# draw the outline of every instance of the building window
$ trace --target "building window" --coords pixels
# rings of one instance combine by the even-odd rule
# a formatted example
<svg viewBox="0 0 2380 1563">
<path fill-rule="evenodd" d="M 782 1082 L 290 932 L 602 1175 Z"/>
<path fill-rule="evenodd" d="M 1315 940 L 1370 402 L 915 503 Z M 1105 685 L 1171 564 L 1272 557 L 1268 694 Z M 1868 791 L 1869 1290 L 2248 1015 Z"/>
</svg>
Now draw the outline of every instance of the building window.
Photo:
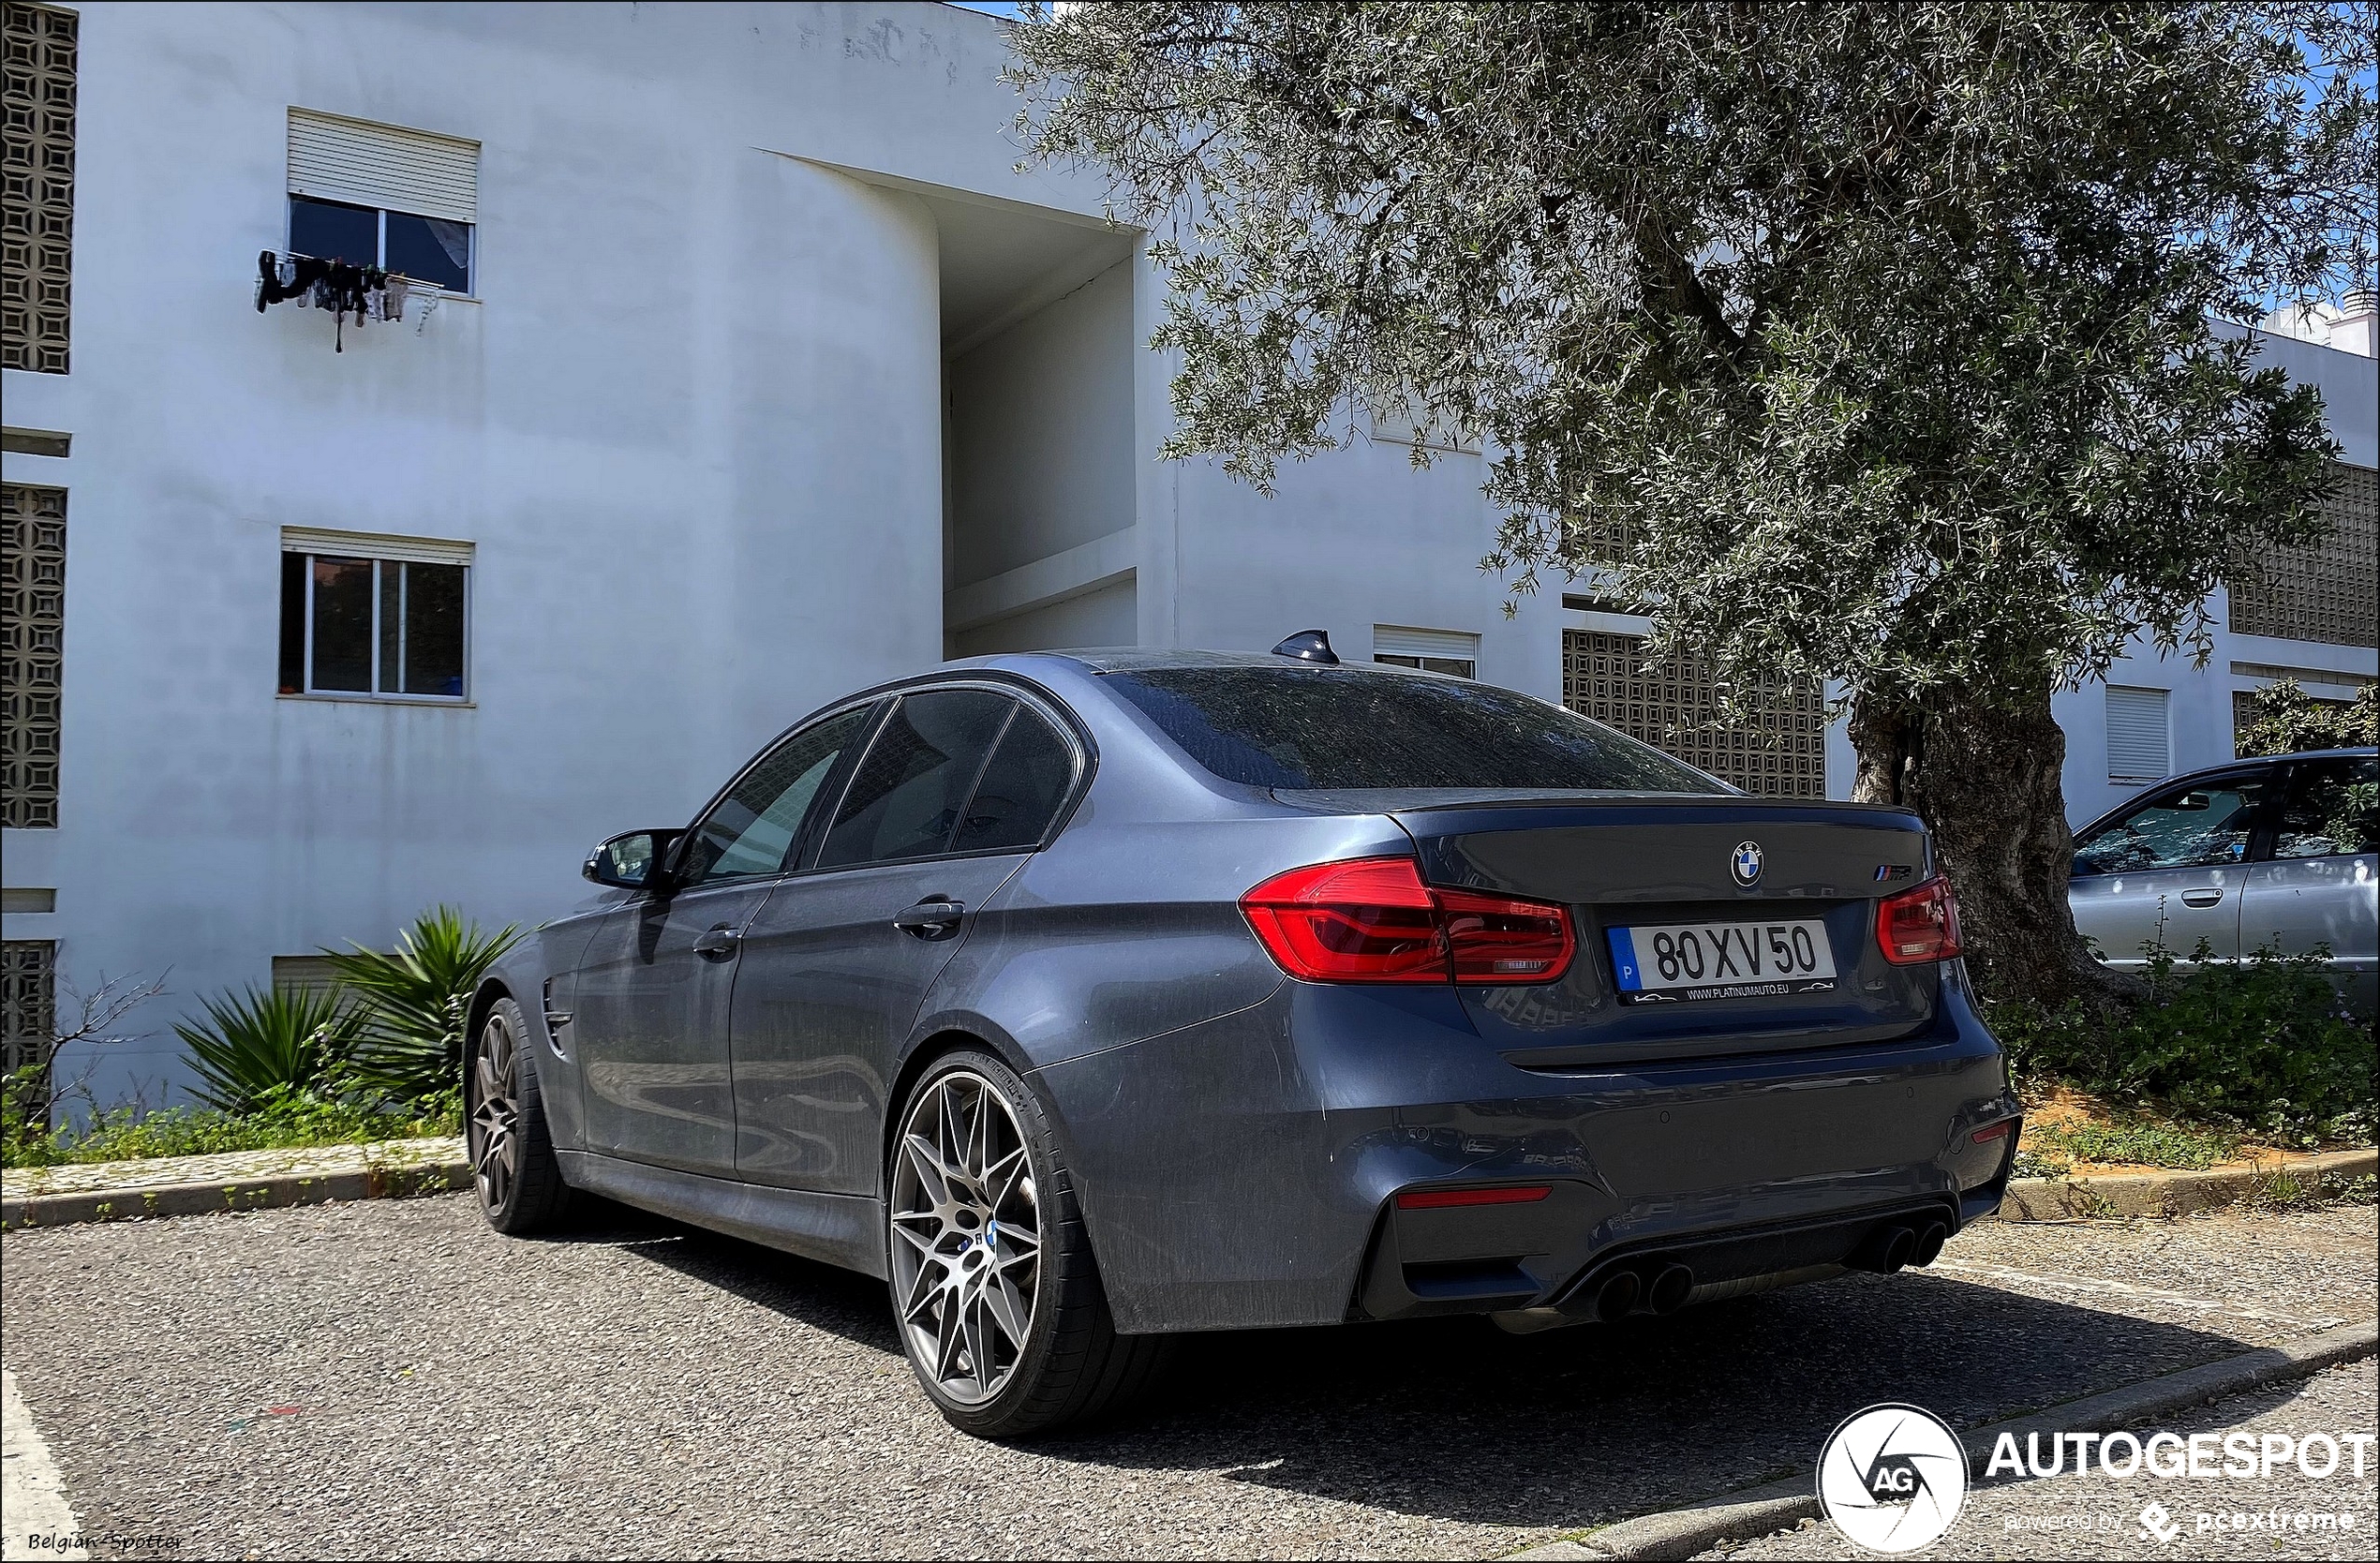
<svg viewBox="0 0 2380 1563">
<path fill-rule="evenodd" d="M 289 115 L 289 251 L 292 254 L 381 268 L 456 294 L 472 293 L 479 145 L 472 141 L 292 108 Z"/>
<path fill-rule="evenodd" d="M 0 367 L 64 375 L 69 369 L 69 318 L 76 110 L 77 16 L 72 12 L 8 0 L 5 6 L 5 191 L 0 196 L 0 249 L 5 249 L 5 301 L 0 303 Z"/>
<path fill-rule="evenodd" d="M 2229 584 L 2229 626 L 2233 633 L 2366 648 L 2380 645 L 2380 471 L 2339 462 L 2334 465 L 2334 483 L 2322 506 L 2330 526 L 2328 536 L 2313 544 L 2273 550 L 2255 561 L 2254 573 Z"/>
<path fill-rule="evenodd" d="M 338 973 L 331 958 L 320 955 L 275 956 L 271 959 L 271 979 L 274 991 L 328 994 L 339 986 Z"/>
<path fill-rule="evenodd" d="M 1571 709 L 1655 746 L 1753 795 L 1809 798 L 1825 796 L 1823 702 L 1814 680 L 1776 678 L 1751 692 L 1732 717 L 1725 708 L 1726 692 L 1701 658 L 1680 652 L 1659 663 L 1644 662 L 1645 638 L 1606 631 L 1564 631 L 1564 704 Z"/>
<path fill-rule="evenodd" d="M 55 1023 L 55 943 L 48 940 L 7 940 L 0 943 L 0 1072 L 14 1074 L 21 1070 L 40 1070 L 46 1065 Z"/>
<path fill-rule="evenodd" d="M 2169 773 L 2168 691 L 2111 686 L 2106 689 L 2105 722 L 2109 781 L 2135 782 L 2155 781 Z"/>
<path fill-rule="evenodd" d="M 5 707 L 5 802 L 0 804 L 0 823 L 11 828 L 50 828 L 58 825 L 67 494 L 63 489 L 16 484 L 0 485 L 1 579 L 5 579 L 5 670 L 0 672 L 0 707 Z"/>
<path fill-rule="evenodd" d="M 281 588 L 279 692 L 288 695 L 461 701 L 468 694 L 469 545 L 421 540 L 384 540 L 285 529 Z"/>
<path fill-rule="evenodd" d="M 1375 662 L 1416 668 L 1467 678 L 1477 678 L 1479 635 L 1464 633 L 1375 625 Z"/>
</svg>

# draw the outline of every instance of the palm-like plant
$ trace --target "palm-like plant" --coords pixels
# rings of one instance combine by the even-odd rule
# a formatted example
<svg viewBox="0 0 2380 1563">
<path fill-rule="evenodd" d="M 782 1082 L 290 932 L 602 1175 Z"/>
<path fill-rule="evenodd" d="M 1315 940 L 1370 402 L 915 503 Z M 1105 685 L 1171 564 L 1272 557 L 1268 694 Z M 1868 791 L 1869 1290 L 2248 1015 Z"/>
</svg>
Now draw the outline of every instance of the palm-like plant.
<svg viewBox="0 0 2380 1563">
<path fill-rule="evenodd" d="M 310 1091 L 322 1086 L 350 1057 L 364 1024 L 363 1013 L 348 1006 L 336 991 L 252 989 L 206 1002 L 207 1022 L 176 1024 L 175 1030 L 187 1048 L 201 1083 L 197 1094 L 209 1105 L 228 1112 L 247 1112 L 276 1091 Z"/>
<path fill-rule="evenodd" d="M 490 936 L 454 907 L 442 905 L 418 915 L 411 928 L 400 933 L 395 952 L 373 951 L 358 945 L 346 952 L 324 949 L 341 985 L 363 999 L 364 1026 L 349 1063 L 355 1080 L 399 1100 L 415 1100 L 455 1086 L 460 1078 L 465 1018 L 470 997 L 492 964 L 525 936 L 515 924 Z"/>
</svg>

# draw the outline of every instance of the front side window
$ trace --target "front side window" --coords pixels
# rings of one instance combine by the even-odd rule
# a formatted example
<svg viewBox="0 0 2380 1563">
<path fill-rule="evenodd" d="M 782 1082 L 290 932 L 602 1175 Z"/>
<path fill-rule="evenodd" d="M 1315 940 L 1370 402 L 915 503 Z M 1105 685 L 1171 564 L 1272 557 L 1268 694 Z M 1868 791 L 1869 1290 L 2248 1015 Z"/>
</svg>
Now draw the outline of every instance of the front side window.
<svg viewBox="0 0 2380 1563">
<path fill-rule="evenodd" d="M 2313 762 L 2301 767 L 2291 797 L 2279 812 L 2274 850 L 2275 858 L 2301 858 L 2370 853 L 2380 850 L 2380 759 L 2365 759 Z"/>
<path fill-rule="evenodd" d="M 461 700 L 467 696 L 469 564 L 287 550 L 282 555 L 279 692 L 290 695 Z"/>
<path fill-rule="evenodd" d="M 725 796 L 692 831 L 676 874 L 682 883 L 694 884 L 782 871 L 814 798 L 844 750 L 862 736 L 874 707 L 865 707 L 829 718 L 789 737 L 739 777 Z"/>
<path fill-rule="evenodd" d="M 1227 782 L 1280 789 L 1604 790 L 1725 795 L 1725 784 L 1620 733 L 1556 707 L 1491 685 L 1414 679 L 1357 670 L 1287 666 L 1158 669 L 1108 674 L 1104 682 L 1149 718 L 1199 766 Z"/>
<path fill-rule="evenodd" d="M 2074 866 L 2077 873 L 2108 874 L 2173 868 L 2228 865 L 2245 860 L 2258 815 L 2276 785 L 2268 773 L 2220 780 L 2164 794 L 2079 843 Z"/>
<path fill-rule="evenodd" d="M 846 790 L 816 862 L 819 868 L 842 867 L 938 855 L 948 852 L 964 806 L 1016 702 L 983 690 L 933 690 L 902 697 L 873 740 Z"/>
</svg>

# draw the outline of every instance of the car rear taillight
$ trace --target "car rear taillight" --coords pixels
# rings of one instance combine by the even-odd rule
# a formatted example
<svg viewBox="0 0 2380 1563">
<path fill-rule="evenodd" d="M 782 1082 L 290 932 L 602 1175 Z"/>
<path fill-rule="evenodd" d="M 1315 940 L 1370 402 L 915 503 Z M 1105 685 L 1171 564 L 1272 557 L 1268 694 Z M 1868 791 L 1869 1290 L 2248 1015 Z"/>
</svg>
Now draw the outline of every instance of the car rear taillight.
<svg viewBox="0 0 2380 1563">
<path fill-rule="evenodd" d="M 1424 886 L 1411 857 L 1376 857 L 1307 866 L 1277 875 L 1248 891 L 1240 901 L 1251 927 L 1285 973 L 1303 980 L 1329 982 L 1456 982 L 1508 985 L 1551 981 L 1564 973 L 1576 948 L 1568 909 L 1553 903 Z"/>
<path fill-rule="evenodd" d="M 1946 879 L 1940 876 L 1884 899 L 1877 906 L 1876 938 L 1885 960 L 1897 965 L 1942 961 L 1962 954 L 1956 901 Z"/>
</svg>

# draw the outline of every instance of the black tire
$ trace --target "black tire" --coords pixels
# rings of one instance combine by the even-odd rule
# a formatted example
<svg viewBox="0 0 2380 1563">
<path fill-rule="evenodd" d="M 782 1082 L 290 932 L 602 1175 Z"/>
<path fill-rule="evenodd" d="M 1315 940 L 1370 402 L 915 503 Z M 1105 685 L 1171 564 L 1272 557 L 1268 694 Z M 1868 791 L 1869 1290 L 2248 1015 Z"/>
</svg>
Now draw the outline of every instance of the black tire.
<svg viewBox="0 0 2380 1563">
<path fill-rule="evenodd" d="M 464 1070 L 464 1099 L 467 1148 L 480 1206 L 490 1226 L 508 1235 L 527 1235 L 556 1228 L 569 1212 L 573 1192 L 562 1177 L 544 1112 L 530 1031 L 521 1009 L 510 996 L 498 996 L 483 1017 L 467 1048 Z"/>
<path fill-rule="evenodd" d="M 994 1440 L 1044 1433 L 1119 1411 L 1142 1393 L 1158 1375 L 1170 1343 L 1166 1336 L 1121 1336 L 1114 1327 L 1084 1225 L 1071 1171 L 1039 1101 L 1009 1067 L 989 1052 L 968 1049 L 939 1057 L 920 1075 L 896 1118 L 887 1171 L 887 1243 L 896 1328 L 918 1381 L 947 1421 L 962 1432 Z M 904 1171 L 908 1129 L 927 1104 L 960 1101 L 983 1088 L 996 1094 L 1021 1145 L 1037 1237 L 1031 1292 L 1033 1306 L 1022 1343 L 1004 1363 L 1008 1349 L 992 1333 L 1002 1326 L 989 1312 L 978 1317 L 982 1338 L 993 1339 L 994 1388 L 987 1396 L 962 1347 L 946 1383 L 933 1356 L 953 1309 L 963 1308 L 959 1264 L 971 1245 L 985 1248 L 994 1273 L 1024 1261 L 1002 1256 L 1000 1244 L 1020 1205 L 993 1196 L 981 1202 L 991 1217 L 980 1227 L 903 1212 L 925 1186 L 916 1162 Z"/>
</svg>

